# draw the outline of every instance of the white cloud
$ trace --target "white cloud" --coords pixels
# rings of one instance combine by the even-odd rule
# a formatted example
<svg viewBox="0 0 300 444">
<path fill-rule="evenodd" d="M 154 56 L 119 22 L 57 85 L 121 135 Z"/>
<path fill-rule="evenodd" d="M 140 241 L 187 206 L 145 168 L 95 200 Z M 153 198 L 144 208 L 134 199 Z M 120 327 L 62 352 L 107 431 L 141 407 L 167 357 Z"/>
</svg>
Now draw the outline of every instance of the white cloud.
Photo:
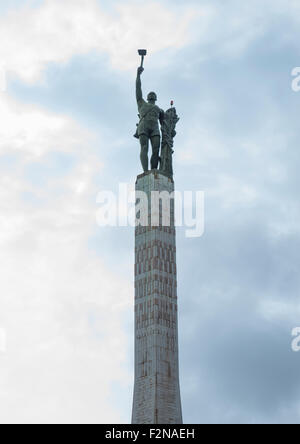
<svg viewBox="0 0 300 444">
<path fill-rule="evenodd" d="M 0 59 L 7 71 L 12 71 L 26 81 L 34 82 L 39 79 L 46 65 L 51 62 L 61 63 L 69 60 L 73 55 L 86 53 L 93 50 L 108 54 L 113 66 L 118 69 L 126 69 L 135 67 L 139 60 L 137 52 L 138 47 L 145 47 L 152 53 L 168 48 L 181 48 L 188 39 L 188 26 L 192 18 L 192 13 L 188 10 L 182 15 L 177 14 L 158 2 L 153 1 L 144 3 L 130 2 L 116 4 L 114 15 L 104 12 L 96 0 L 45 0 L 40 7 L 34 8 L 24 7 L 10 12 L 0 20 Z"/>
<path fill-rule="evenodd" d="M 90 139 L 91 135 L 83 128 L 66 116 L 56 114 L 41 110 L 38 106 L 23 104 L 13 99 L 5 94 L 0 95 L 0 119 L 1 123 L 0 132 L 0 154 L 13 154 L 22 153 L 29 159 L 37 158 L 49 152 L 60 150 L 64 152 L 74 152 L 74 148 L 78 151 L 81 144 Z"/>
<path fill-rule="evenodd" d="M 196 55 L 198 59 L 216 56 L 237 57 L 254 41 L 265 33 L 279 17 L 286 16 L 297 26 L 299 6 L 297 2 L 284 0 L 270 1 L 254 1 L 249 3 L 233 1 L 221 4 L 204 1 L 197 5 L 172 6 L 153 0 L 143 2 L 133 1 L 114 1 L 112 11 L 108 12 L 101 8 L 101 3 L 96 0 L 45 0 L 39 7 L 24 6 L 17 9 L 12 9 L 0 19 L 0 52 L 1 68 L 14 73 L 24 81 L 33 82 L 39 81 L 48 63 L 65 63 L 75 55 L 85 54 L 94 50 L 107 55 L 113 67 L 121 70 L 134 69 L 138 62 L 137 48 L 146 47 L 151 54 L 167 49 L 179 49 L 192 42 L 197 44 L 198 50 Z M 185 69 L 186 76 L 192 63 L 188 59 Z"/>
<path fill-rule="evenodd" d="M 128 375 L 122 366 L 127 357 L 127 340 L 121 326 L 121 320 L 129 305 L 132 289 L 129 281 L 121 280 L 109 270 L 96 254 L 88 249 L 88 240 L 95 229 L 96 197 L 97 192 L 93 180 L 96 174 L 100 174 L 102 166 L 93 150 L 92 136 L 80 128 L 77 123 L 64 116 L 54 115 L 39 108 L 21 104 L 2 94 L 0 110 L 1 118 L 0 195 L 1 208 L 0 223 L 0 265 L 1 273 L 0 328 L 5 329 L 7 338 L 7 353 L 0 355 L 0 421 L 4 423 L 84 422 L 121 422 L 125 420 L 117 409 L 110 404 L 110 389 L 113 381 L 123 384 L 128 383 Z M 27 180 L 25 172 L 28 166 L 44 167 L 54 146 L 56 151 L 75 156 L 76 161 L 73 166 L 60 177 L 49 177 L 43 186 L 38 186 Z M 16 156 L 17 162 L 9 167 L 3 162 L 10 152 Z"/>
</svg>

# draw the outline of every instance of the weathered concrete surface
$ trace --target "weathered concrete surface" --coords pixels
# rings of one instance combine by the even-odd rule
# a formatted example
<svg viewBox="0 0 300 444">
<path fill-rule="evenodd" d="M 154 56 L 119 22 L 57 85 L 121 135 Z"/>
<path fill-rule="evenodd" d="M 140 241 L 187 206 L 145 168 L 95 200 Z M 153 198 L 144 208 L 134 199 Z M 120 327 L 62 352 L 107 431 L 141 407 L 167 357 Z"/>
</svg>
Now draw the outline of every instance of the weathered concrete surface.
<svg viewBox="0 0 300 444">
<path fill-rule="evenodd" d="M 182 416 L 179 381 L 178 360 L 177 288 L 176 267 L 176 248 L 174 218 L 174 206 L 171 205 L 171 226 L 161 226 L 136 227 L 135 236 L 135 376 L 132 424 L 182 424 Z M 156 170 L 152 170 L 137 177 L 136 190 L 147 192 L 150 204 L 151 190 L 174 192 L 174 184 L 172 180 Z"/>
</svg>

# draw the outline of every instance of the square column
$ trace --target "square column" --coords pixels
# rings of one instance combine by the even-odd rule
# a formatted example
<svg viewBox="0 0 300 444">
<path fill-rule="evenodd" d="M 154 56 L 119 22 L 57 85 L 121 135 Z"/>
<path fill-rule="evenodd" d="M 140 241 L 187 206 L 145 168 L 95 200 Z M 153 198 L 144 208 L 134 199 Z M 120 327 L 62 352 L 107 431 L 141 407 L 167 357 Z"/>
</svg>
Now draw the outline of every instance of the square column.
<svg viewBox="0 0 300 444">
<path fill-rule="evenodd" d="M 152 170 L 137 176 L 136 187 L 136 192 L 142 191 L 146 193 L 148 200 L 148 226 L 136 226 L 135 231 L 135 375 L 132 424 L 182 424 L 182 415 L 179 380 L 178 357 L 178 319 L 177 296 L 176 243 L 176 237 L 174 221 L 174 199 L 171 200 L 170 211 L 170 224 L 163 226 L 162 215 L 163 206 L 161 201 L 159 208 L 159 222 L 158 226 L 151 225 L 151 195 L 153 191 L 173 193 L 174 189 L 174 181 L 157 170 Z"/>
</svg>

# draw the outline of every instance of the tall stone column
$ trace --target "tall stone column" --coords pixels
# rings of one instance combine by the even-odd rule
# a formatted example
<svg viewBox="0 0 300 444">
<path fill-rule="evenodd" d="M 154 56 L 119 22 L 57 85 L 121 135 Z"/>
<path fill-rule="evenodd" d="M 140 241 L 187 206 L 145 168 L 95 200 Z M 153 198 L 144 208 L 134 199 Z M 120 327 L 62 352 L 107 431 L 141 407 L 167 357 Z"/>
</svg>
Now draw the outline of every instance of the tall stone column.
<svg viewBox="0 0 300 444">
<path fill-rule="evenodd" d="M 178 323 L 176 257 L 176 245 L 174 219 L 174 201 L 171 200 L 170 225 L 166 226 L 162 223 L 162 207 L 159 211 L 159 225 L 138 226 L 135 230 L 135 375 L 132 424 L 182 424 L 182 415 L 179 380 L 178 357 Z M 173 193 L 174 189 L 174 180 L 157 170 L 152 170 L 137 176 L 136 191 L 143 191 L 147 194 L 149 205 L 149 222 L 151 215 L 150 207 L 152 191 Z"/>
</svg>

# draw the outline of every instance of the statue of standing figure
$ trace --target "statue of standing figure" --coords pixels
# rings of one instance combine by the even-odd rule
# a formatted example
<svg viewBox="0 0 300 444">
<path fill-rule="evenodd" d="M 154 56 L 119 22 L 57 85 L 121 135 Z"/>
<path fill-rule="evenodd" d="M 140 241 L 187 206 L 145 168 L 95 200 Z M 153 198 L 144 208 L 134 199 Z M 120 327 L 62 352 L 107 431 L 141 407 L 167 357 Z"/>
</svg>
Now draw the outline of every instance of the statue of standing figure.
<svg viewBox="0 0 300 444">
<path fill-rule="evenodd" d="M 164 112 L 156 105 L 157 97 L 155 92 L 150 92 L 147 97 L 147 103 L 143 98 L 141 83 L 141 75 L 145 69 L 142 66 L 138 68 L 136 83 L 136 96 L 140 120 L 138 125 L 136 134 L 140 141 L 141 149 L 140 158 L 144 172 L 148 170 L 148 161 L 149 139 L 151 142 L 152 148 L 151 169 L 158 169 L 159 158 L 160 140 L 159 121 L 162 125 Z"/>
<path fill-rule="evenodd" d="M 137 126 L 135 137 L 139 139 L 141 148 L 140 159 L 144 172 L 148 171 L 149 161 L 148 157 L 149 145 L 149 141 L 151 141 L 152 149 L 152 154 L 150 162 L 151 169 L 157 169 L 160 161 L 160 171 L 172 178 L 173 174 L 172 162 L 173 146 L 173 139 L 176 134 L 175 127 L 179 119 L 176 113 L 176 109 L 171 107 L 166 113 L 156 105 L 157 97 L 156 92 L 150 92 L 147 97 L 147 103 L 143 98 L 141 83 L 141 75 L 144 71 L 143 64 L 143 60 L 147 50 L 139 50 L 139 54 L 142 55 L 142 62 L 137 71 L 136 88 L 136 97 L 140 120 Z M 159 154 L 161 141 L 161 137 L 159 127 L 159 122 L 161 126 L 162 138 L 161 158 Z"/>
</svg>

